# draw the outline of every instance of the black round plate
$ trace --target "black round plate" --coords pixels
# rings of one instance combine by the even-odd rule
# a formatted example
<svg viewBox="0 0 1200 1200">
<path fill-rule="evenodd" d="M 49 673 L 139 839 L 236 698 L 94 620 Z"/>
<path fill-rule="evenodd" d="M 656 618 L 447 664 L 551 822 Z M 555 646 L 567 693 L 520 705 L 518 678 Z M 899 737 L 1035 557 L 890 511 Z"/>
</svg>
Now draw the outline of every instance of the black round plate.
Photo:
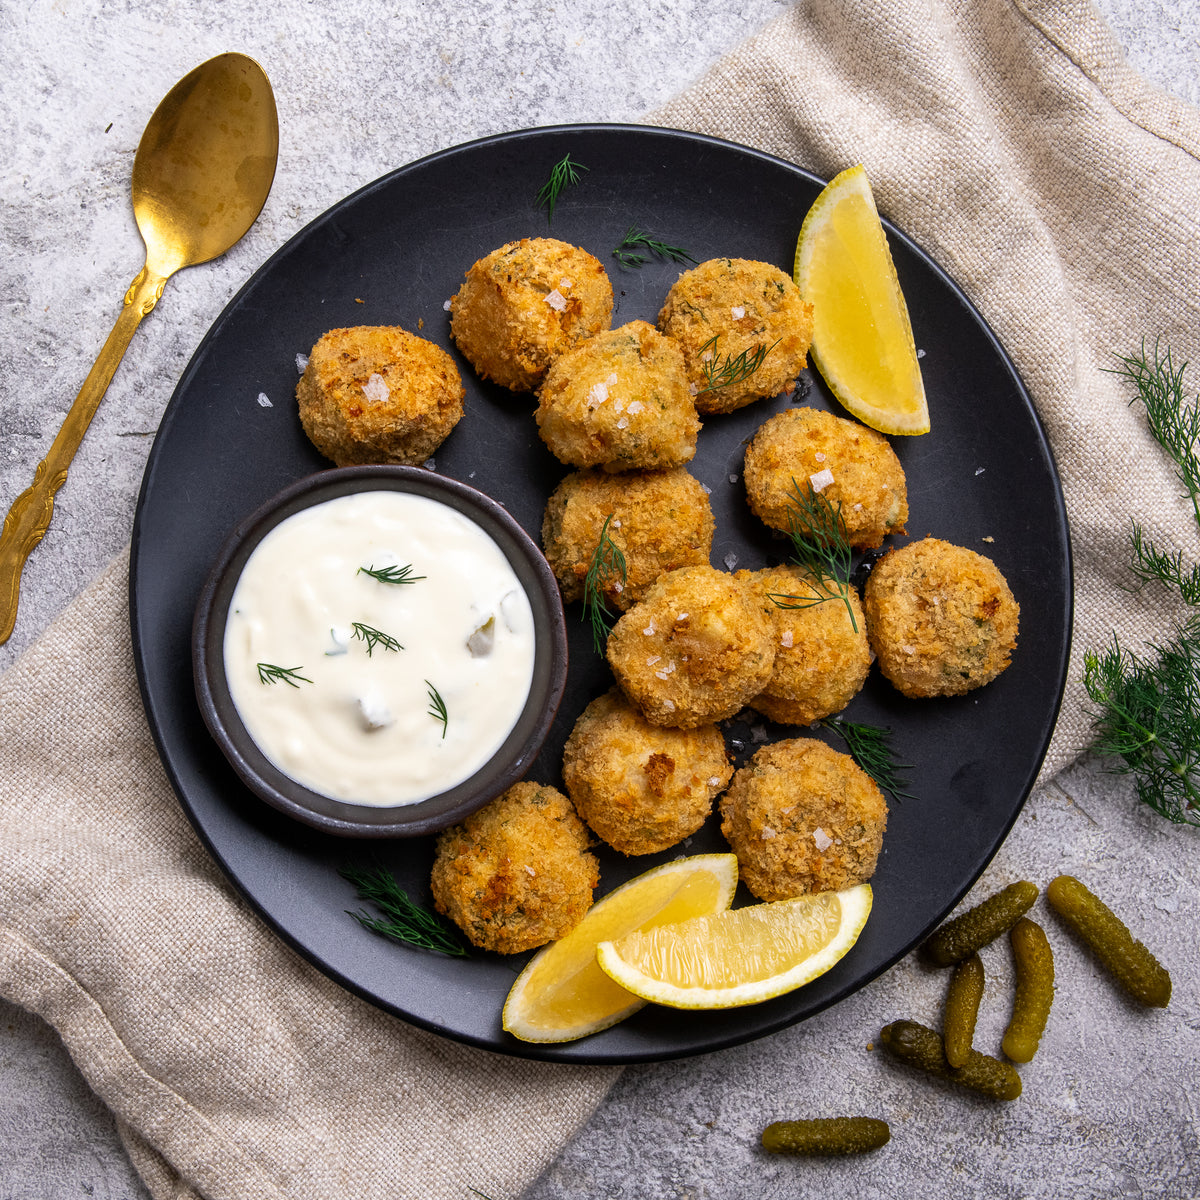
<svg viewBox="0 0 1200 1200">
<path fill-rule="evenodd" d="M 388 866 L 412 895 L 427 901 L 433 839 L 353 844 L 302 826 L 261 803 L 242 786 L 203 726 L 193 692 L 188 636 L 198 593 L 229 529 L 282 486 L 328 465 L 306 441 L 295 411 L 296 360 L 329 328 L 369 323 L 402 325 L 451 350 L 445 304 L 473 261 L 511 239 L 548 234 L 587 248 L 608 265 L 616 296 L 615 325 L 640 317 L 652 321 L 681 267 L 656 259 L 637 269 L 621 268 L 610 253 L 632 225 L 698 259 L 736 255 L 791 267 L 798 229 L 822 182 L 786 162 L 729 143 L 676 131 L 612 125 L 536 129 L 473 142 L 404 167 L 347 198 L 302 230 L 259 270 L 216 321 L 179 382 L 151 452 L 136 513 L 131 572 L 132 641 L 148 719 L 172 783 L 198 832 L 234 883 L 272 926 L 318 968 L 377 1005 L 423 1027 L 492 1050 L 561 1061 L 611 1063 L 668 1059 L 745 1042 L 802 1020 L 855 991 L 910 950 L 968 890 L 1007 834 L 1036 778 L 1061 701 L 1069 644 L 1072 578 L 1065 511 L 1052 455 L 1025 389 L 996 339 L 956 286 L 911 242 L 889 226 L 892 251 L 909 307 L 930 403 L 932 433 L 893 441 L 908 476 L 911 536 L 932 534 L 992 556 L 1021 604 L 1020 641 L 1011 666 L 996 682 L 965 697 L 909 702 L 874 673 L 846 714 L 851 720 L 890 727 L 912 798 L 894 802 L 874 884 L 874 911 L 856 946 L 833 970 L 795 993 L 747 1009 L 682 1014 L 652 1006 L 601 1035 L 564 1045 L 530 1046 L 501 1030 L 501 1003 L 527 956 L 451 959 L 384 941 L 345 915 L 358 903 L 337 869 L 347 864 Z M 546 496 L 566 472 L 537 437 L 532 399 L 480 383 L 460 358 L 468 413 L 436 455 L 436 470 L 491 494 L 537 539 Z M 711 562 L 716 566 L 756 567 L 785 558 L 786 547 L 748 514 L 740 474 L 745 441 L 772 411 L 800 402 L 839 411 L 814 371 L 805 373 L 795 394 L 706 421 L 691 471 L 710 488 L 717 527 Z M 530 778 L 558 784 L 562 744 L 583 706 L 612 683 L 606 665 L 591 651 L 589 629 L 569 610 L 571 673 L 560 711 Z M 632 860 L 600 847 L 602 892 L 675 855 L 726 849 L 715 818 L 687 843 L 663 854 Z M 568 154 L 588 169 L 559 199 L 551 222 L 534 199 L 554 164 Z M 740 760 L 762 741 L 796 733 L 756 721 L 727 727 L 728 742 Z"/>
</svg>

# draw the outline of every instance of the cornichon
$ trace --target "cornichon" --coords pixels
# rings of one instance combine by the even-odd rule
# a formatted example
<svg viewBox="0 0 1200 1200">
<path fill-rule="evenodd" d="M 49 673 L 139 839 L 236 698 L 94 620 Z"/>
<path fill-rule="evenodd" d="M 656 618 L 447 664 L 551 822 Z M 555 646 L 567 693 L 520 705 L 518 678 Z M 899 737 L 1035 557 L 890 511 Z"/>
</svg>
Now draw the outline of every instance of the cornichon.
<svg viewBox="0 0 1200 1200">
<path fill-rule="evenodd" d="M 912 1020 L 898 1020 L 884 1027 L 880 1034 L 884 1047 L 897 1059 L 940 1077 L 962 1085 L 995 1099 L 1014 1100 L 1021 1094 L 1021 1079 L 1011 1064 L 972 1049 L 963 1065 L 958 1068 L 951 1067 L 946 1058 L 942 1037 L 934 1030 Z"/>
<path fill-rule="evenodd" d="M 1143 943 L 1135 939 L 1124 922 L 1078 879 L 1064 875 L 1053 880 L 1046 890 L 1047 901 L 1087 945 L 1099 960 L 1134 998 L 1146 1006 L 1167 1007 L 1171 994 L 1171 979 L 1167 970 Z"/>
<path fill-rule="evenodd" d="M 926 940 L 923 947 L 924 954 L 937 965 L 950 966 L 959 963 L 1007 931 L 1031 908 L 1039 893 L 1036 885 L 1026 880 L 1008 886 L 969 910 L 945 923 Z"/>
<path fill-rule="evenodd" d="M 864 1116 L 819 1118 L 779 1121 L 768 1125 L 762 1134 L 762 1145 L 768 1152 L 813 1156 L 859 1154 L 880 1148 L 890 1140 L 890 1128 L 886 1121 Z"/>
<path fill-rule="evenodd" d="M 946 996 L 943 1021 L 944 1050 L 950 1067 L 958 1068 L 965 1064 L 973 1047 L 973 1040 L 985 979 L 982 961 L 976 952 L 955 967 Z"/>
<path fill-rule="evenodd" d="M 1052 951 L 1043 929 L 1031 919 L 1021 917 L 1011 930 L 1010 937 L 1014 955 L 1016 975 L 1015 992 L 1011 1017 L 1002 1041 L 1002 1050 L 1011 1061 L 1023 1063 L 1031 1061 L 1036 1052 L 1050 1012 L 1054 995 L 1054 967 Z"/>
</svg>

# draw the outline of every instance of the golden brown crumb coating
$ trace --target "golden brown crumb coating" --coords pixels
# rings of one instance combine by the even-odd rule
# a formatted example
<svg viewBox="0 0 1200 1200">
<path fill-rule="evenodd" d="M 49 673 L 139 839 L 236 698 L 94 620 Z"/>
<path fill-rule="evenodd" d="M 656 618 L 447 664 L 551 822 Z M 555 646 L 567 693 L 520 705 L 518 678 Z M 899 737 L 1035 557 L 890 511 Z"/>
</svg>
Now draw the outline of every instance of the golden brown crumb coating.
<svg viewBox="0 0 1200 1200">
<path fill-rule="evenodd" d="M 858 423 L 818 409 L 798 407 L 772 415 L 758 428 L 744 456 L 744 479 L 750 508 L 768 526 L 790 533 L 797 489 L 800 496 L 807 499 L 809 487 L 840 509 L 850 545 L 860 548 L 878 548 L 888 534 L 903 534 L 908 516 L 907 490 L 903 467 L 885 436 Z"/>
<path fill-rule="evenodd" d="M 738 770 L 721 802 L 722 830 L 738 858 L 740 879 L 763 902 L 820 892 L 841 890 L 869 880 L 875 871 L 887 822 L 887 803 L 876 783 L 848 756 L 815 739 L 797 738 L 763 746 L 746 765 Z"/>
<path fill-rule="evenodd" d="M 535 416 L 542 439 L 558 460 L 576 467 L 601 467 L 609 471 L 679 466 L 694 458 L 700 422 L 689 390 L 682 349 L 644 321 L 637 321 L 592 335 L 554 359 L 539 390 L 539 402 Z"/>
<path fill-rule="evenodd" d="M 730 412 L 763 397 L 773 396 L 790 389 L 805 365 L 812 334 L 812 309 L 789 276 L 771 264 L 744 259 L 720 258 L 707 261 L 681 274 L 670 290 L 658 318 L 659 329 L 679 342 L 685 354 L 696 407 L 702 415 Z M 749 361 L 763 348 L 766 354 L 758 368 L 738 381 L 710 389 L 705 359 L 716 372 L 723 364 Z"/>
<path fill-rule="evenodd" d="M 597 858 L 587 850 L 590 835 L 567 797 L 552 787 L 521 781 L 480 810 L 438 836 L 431 883 L 436 909 L 450 917 L 477 948 L 504 953 L 519 953 L 562 937 L 576 926 L 590 908 L 599 876 Z"/>
<path fill-rule="evenodd" d="M 451 303 L 451 333 L 457 345 L 480 376 L 515 391 L 535 391 L 553 360 L 580 340 L 610 326 L 613 300 L 611 284 L 601 262 L 584 250 L 552 238 L 529 238 L 506 244 L 473 264 Z"/>
<path fill-rule="evenodd" d="M 339 466 L 384 463 L 420 465 L 436 451 L 463 415 L 464 386 L 452 357 L 438 345 L 394 326 L 365 326 L 330 330 L 314 345 L 296 391 L 300 418 L 305 432 L 319 451 Z"/>
<path fill-rule="evenodd" d="M 988 557 L 929 536 L 888 553 L 874 565 L 863 593 L 869 639 L 884 676 L 904 695 L 915 697 L 959 695 L 990 682 L 1010 664 L 1019 625 L 1019 606 L 1001 572 Z"/>
<path fill-rule="evenodd" d="M 762 692 L 748 703 L 773 722 L 805 725 L 843 710 L 861 689 L 869 672 L 871 656 L 862 606 L 856 589 L 849 584 L 844 597 L 829 594 L 829 585 L 819 586 L 802 567 L 786 565 L 753 572 L 740 570 L 735 577 L 752 585 L 774 629 L 775 655 L 772 674 Z"/>
<path fill-rule="evenodd" d="M 772 626 L 751 591 L 727 573 L 702 565 L 682 568 L 663 575 L 651 585 L 643 599 L 628 610 L 615 624 L 607 645 L 608 660 L 622 689 L 653 724 L 691 729 L 733 715 L 762 690 L 770 676 L 774 657 Z"/>
<path fill-rule="evenodd" d="M 565 786 L 579 813 L 595 833 L 612 847 L 626 855 L 650 854 L 672 847 L 698 830 L 712 812 L 714 800 L 732 776 L 721 731 L 713 724 L 686 730 L 651 725 L 616 687 L 606 694 L 591 702 L 580 716 L 564 748 L 563 775 Z"/>
<path fill-rule="evenodd" d="M 559 582 L 565 601 L 582 600 L 585 580 L 605 522 L 610 516 L 607 535 L 624 556 L 626 565 L 624 581 L 617 572 L 603 575 L 601 591 L 608 610 L 622 612 L 643 596 L 651 583 L 666 571 L 708 562 L 715 525 L 707 491 L 684 467 L 660 471 L 638 471 L 615 475 L 593 470 L 575 472 L 564 478 L 549 498 L 543 518 L 542 537 L 546 557 Z"/>
</svg>

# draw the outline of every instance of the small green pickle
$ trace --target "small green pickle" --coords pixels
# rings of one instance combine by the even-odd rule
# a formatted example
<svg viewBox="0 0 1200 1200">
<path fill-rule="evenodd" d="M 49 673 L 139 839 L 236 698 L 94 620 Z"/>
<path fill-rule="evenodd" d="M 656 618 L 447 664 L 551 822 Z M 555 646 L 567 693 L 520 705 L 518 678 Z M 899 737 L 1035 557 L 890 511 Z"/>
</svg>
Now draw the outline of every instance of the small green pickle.
<svg viewBox="0 0 1200 1200">
<path fill-rule="evenodd" d="M 985 982 L 984 966 L 978 954 L 974 953 L 955 968 L 946 996 L 943 1021 L 944 1050 L 950 1067 L 959 1068 L 965 1064 L 973 1048 L 973 1038 Z"/>
<path fill-rule="evenodd" d="M 1045 894 L 1051 906 L 1086 944 L 1101 963 L 1130 995 L 1146 1006 L 1167 1007 L 1171 996 L 1172 985 L 1168 971 L 1142 942 L 1135 939 L 1124 922 L 1078 879 L 1064 875 L 1052 881 Z"/>
<path fill-rule="evenodd" d="M 1021 1095 L 1022 1084 L 1019 1075 L 1011 1064 L 972 1049 L 961 1068 L 952 1068 L 946 1058 L 942 1037 L 934 1030 L 912 1020 L 898 1020 L 884 1027 L 880 1034 L 883 1045 L 893 1056 L 906 1063 L 995 1099 L 1010 1101 Z"/>
<path fill-rule="evenodd" d="M 943 924 L 923 944 L 923 954 L 940 967 L 956 965 L 1007 931 L 1031 908 L 1039 893 L 1037 886 L 1030 881 L 1019 881 L 1008 886 L 967 911 Z"/>
<path fill-rule="evenodd" d="M 1051 947 L 1042 928 L 1032 920 L 1021 917 L 1010 932 L 1016 971 L 1015 993 L 1010 1021 L 1002 1040 L 1002 1050 L 1010 1060 L 1020 1063 L 1030 1062 L 1037 1050 L 1049 1016 L 1054 996 L 1054 965 Z"/>
<path fill-rule="evenodd" d="M 850 1117 L 816 1118 L 774 1122 L 765 1128 L 761 1137 L 763 1147 L 771 1153 L 814 1156 L 849 1155 L 863 1153 L 880 1148 L 890 1140 L 890 1128 L 886 1121 L 864 1116 Z"/>
</svg>

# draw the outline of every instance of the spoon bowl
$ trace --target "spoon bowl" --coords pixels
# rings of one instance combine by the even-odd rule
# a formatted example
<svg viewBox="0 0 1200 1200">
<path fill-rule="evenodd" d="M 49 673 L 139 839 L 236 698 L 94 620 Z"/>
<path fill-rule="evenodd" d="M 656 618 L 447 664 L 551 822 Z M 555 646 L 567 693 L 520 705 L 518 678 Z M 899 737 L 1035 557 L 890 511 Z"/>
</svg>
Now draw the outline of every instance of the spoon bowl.
<svg viewBox="0 0 1200 1200">
<path fill-rule="evenodd" d="M 31 484 L 12 504 L 0 532 L 0 643 L 7 641 L 15 625 L 21 573 L 29 555 L 44 536 L 52 516 L 55 496 L 65 481 L 69 465 L 141 320 L 155 307 L 168 278 L 182 268 L 209 261 L 231 248 L 248 230 L 262 210 L 272 185 L 278 152 L 278 117 L 271 86 L 260 65 L 244 55 L 227 52 L 201 64 L 176 84 L 155 110 L 140 141 L 133 168 L 132 197 L 135 217 L 145 245 L 146 262 L 126 292 L 120 314 Z"/>
</svg>

